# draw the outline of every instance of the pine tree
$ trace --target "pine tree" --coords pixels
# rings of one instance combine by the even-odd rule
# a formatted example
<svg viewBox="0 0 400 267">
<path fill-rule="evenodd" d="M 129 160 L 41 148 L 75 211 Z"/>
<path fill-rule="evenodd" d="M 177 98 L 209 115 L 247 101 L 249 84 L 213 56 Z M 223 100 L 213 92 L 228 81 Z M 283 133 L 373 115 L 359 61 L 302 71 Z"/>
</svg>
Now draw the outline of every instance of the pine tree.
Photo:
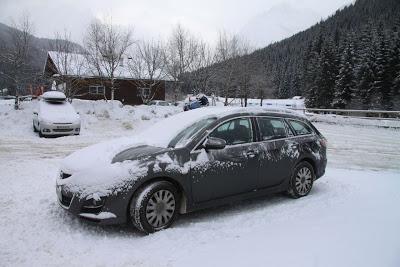
<svg viewBox="0 0 400 267">
<path fill-rule="evenodd" d="M 360 108 L 365 109 L 369 109 L 371 106 L 371 98 L 373 94 L 375 77 L 374 76 L 374 68 L 375 56 L 372 45 L 372 29 L 373 27 L 371 23 L 368 23 L 363 29 L 361 34 L 360 43 L 360 48 L 357 54 L 356 81 L 356 87 L 354 93 L 354 97 L 353 102 L 358 102 Z"/>
<path fill-rule="evenodd" d="M 333 47 L 333 39 L 328 39 L 324 44 L 322 48 L 318 64 L 318 68 L 315 79 L 315 88 L 317 107 L 322 108 L 327 108 L 331 107 L 335 85 L 336 68 L 335 63 L 335 55 Z"/>
<path fill-rule="evenodd" d="M 378 31 L 377 40 L 375 68 L 375 73 L 374 90 L 376 94 L 377 98 L 377 104 L 380 108 L 389 110 L 393 108 L 392 97 L 392 92 L 391 92 L 393 77 L 390 77 L 390 63 L 389 59 L 390 57 L 390 53 L 389 44 L 383 28 L 383 24 L 380 24 Z"/>
<path fill-rule="evenodd" d="M 355 86 L 354 83 L 355 79 L 354 78 L 354 71 L 353 73 L 354 65 L 354 52 L 351 37 L 347 37 L 350 38 L 345 42 L 344 47 L 340 61 L 339 72 L 336 78 L 335 86 L 334 97 L 332 105 L 337 108 L 346 108 L 350 104 Z"/>
<path fill-rule="evenodd" d="M 399 18 L 397 25 L 393 28 L 393 32 L 391 40 L 392 40 L 390 52 L 389 65 L 389 75 L 390 75 L 392 79 L 391 90 L 391 95 L 394 97 L 393 102 L 397 101 L 400 102 L 400 20 Z"/>
<path fill-rule="evenodd" d="M 303 75 L 304 79 L 303 81 L 305 101 L 306 106 L 309 107 L 314 108 L 319 106 L 317 92 L 319 87 L 315 83 L 319 66 L 320 60 L 321 38 L 316 39 L 309 47 L 304 60 L 307 64 L 304 64 L 304 70 Z"/>
</svg>

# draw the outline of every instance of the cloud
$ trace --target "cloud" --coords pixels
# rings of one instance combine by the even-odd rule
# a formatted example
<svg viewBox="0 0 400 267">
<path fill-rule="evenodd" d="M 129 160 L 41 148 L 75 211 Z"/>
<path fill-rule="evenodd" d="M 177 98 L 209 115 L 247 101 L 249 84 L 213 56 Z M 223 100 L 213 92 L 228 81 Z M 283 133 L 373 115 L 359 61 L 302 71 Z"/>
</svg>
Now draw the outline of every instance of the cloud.
<svg viewBox="0 0 400 267">
<path fill-rule="evenodd" d="M 138 0 L 56 0 L 0 0 L 0 22 L 9 24 L 10 18 L 19 16 L 22 10 L 28 11 L 35 24 L 35 34 L 41 37 L 53 37 L 55 31 L 61 31 L 65 28 L 71 31 L 74 40 L 80 42 L 89 22 L 94 18 L 105 15 L 111 15 L 115 23 L 134 27 L 137 38 L 165 38 L 170 32 L 173 26 L 179 22 L 195 34 L 200 36 L 209 41 L 215 40 L 219 30 L 224 29 L 231 32 L 238 32 L 250 19 L 280 3 L 287 2 L 295 7 L 307 7 L 324 16 L 331 14 L 338 8 L 352 0 L 331 0 L 327 1 L 313 0 L 235 0 L 209 0 L 197 1 L 175 0 L 148 0 L 144 1 Z"/>
</svg>

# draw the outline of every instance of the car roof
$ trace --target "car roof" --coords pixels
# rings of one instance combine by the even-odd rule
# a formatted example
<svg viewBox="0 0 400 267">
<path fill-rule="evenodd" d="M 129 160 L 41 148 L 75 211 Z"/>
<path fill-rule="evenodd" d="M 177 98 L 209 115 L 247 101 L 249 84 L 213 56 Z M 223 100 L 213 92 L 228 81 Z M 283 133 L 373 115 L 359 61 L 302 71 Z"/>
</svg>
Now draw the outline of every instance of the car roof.
<svg viewBox="0 0 400 267">
<path fill-rule="evenodd" d="M 304 114 L 294 110 L 286 109 L 282 109 L 262 107 L 209 107 L 207 108 L 203 108 L 197 109 L 200 113 L 202 109 L 204 113 L 204 117 L 207 117 L 211 115 L 213 110 L 215 110 L 215 116 L 222 120 L 229 118 L 244 116 L 273 116 L 289 118 L 298 119 L 304 120 L 307 119 Z M 209 109 L 206 113 L 204 109 Z"/>
<path fill-rule="evenodd" d="M 56 101 L 61 101 L 66 100 L 66 97 L 64 93 L 57 91 L 48 91 L 44 93 L 43 93 L 41 97 L 45 100 Z"/>
</svg>

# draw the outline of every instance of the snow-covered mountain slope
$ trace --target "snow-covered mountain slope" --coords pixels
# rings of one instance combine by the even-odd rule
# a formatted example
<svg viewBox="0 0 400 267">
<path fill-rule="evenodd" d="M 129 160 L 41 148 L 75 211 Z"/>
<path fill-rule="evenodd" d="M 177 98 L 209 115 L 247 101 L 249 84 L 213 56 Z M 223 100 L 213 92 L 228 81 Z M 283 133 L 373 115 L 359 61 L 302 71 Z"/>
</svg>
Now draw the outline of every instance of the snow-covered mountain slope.
<svg viewBox="0 0 400 267">
<path fill-rule="evenodd" d="M 249 20 L 241 30 L 239 34 L 257 47 L 263 47 L 271 43 L 282 40 L 310 27 L 322 19 L 322 15 L 308 8 L 297 8 L 287 3 L 283 3 L 273 7 L 267 11 L 256 16 Z"/>
</svg>

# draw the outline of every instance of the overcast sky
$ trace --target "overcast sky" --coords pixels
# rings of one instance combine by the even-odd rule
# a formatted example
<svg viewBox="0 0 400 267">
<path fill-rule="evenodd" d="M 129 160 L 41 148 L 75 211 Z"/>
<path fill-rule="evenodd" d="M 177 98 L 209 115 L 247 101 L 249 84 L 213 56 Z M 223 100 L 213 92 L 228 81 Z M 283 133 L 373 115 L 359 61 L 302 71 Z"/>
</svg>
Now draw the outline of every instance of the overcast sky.
<svg viewBox="0 0 400 267">
<path fill-rule="evenodd" d="M 133 27 L 137 38 L 165 38 L 170 32 L 173 26 L 180 23 L 194 33 L 211 42 L 216 38 L 218 31 L 223 29 L 236 34 L 251 19 L 277 5 L 287 3 L 296 8 L 308 8 L 324 17 L 330 15 L 337 9 L 353 1 L 351 0 L 219 0 L 200 0 L 196 1 L 184 0 L 0 0 L 0 22 L 10 24 L 11 19 L 17 17 L 23 12 L 28 12 L 35 25 L 35 36 L 52 38 L 55 31 L 61 31 L 65 28 L 72 33 L 74 41 L 80 42 L 90 20 L 96 17 L 100 18 L 111 15 L 115 24 L 129 25 Z"/>
</svg>

